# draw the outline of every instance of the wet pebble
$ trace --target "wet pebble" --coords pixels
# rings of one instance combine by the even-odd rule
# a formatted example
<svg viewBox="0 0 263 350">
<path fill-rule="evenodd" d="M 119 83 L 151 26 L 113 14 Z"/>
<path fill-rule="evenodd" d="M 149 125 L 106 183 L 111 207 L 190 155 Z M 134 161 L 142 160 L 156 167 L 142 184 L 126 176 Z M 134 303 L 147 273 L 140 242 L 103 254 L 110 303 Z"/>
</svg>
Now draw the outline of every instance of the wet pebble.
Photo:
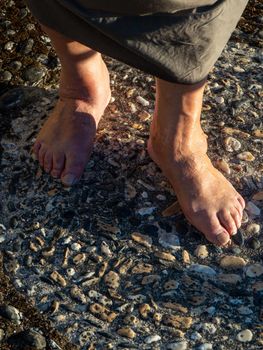
<svg viewBox="0 0 263 350">
<path fill-rule="evenodd" d="M 215 162 L 215 166 L 224 173 L 229 175 L 230 173 L 231 175 L 231 170 L 228 163 L 224 159 L 220 159 Z"/>
<path fill-rule="evenodd" d="M 22 315 L 21 315 L 20 311 L 16 308 L 10 305 L 1 305 L 0 308 L 0 316 L 1 316 L 11 321 L 12 321 L 17 324 L 20 324 Z"/>
<path fill-rule="evenodd" d="M 238 333 L 236 339 L 241 342 L 249 342 L 251 341 L 253 337 L 253 333 L 248 329 L 246 329 Z"/>
</svg>

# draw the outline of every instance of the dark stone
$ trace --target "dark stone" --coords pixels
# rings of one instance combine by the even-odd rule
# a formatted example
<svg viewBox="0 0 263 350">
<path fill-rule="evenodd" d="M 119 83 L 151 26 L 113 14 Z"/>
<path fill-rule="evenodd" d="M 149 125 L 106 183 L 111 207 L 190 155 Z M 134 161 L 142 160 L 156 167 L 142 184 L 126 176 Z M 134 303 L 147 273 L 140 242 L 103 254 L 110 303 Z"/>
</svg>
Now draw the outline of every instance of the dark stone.
<svg viewBox="0 0 263 350">
<path fill-rule="evenodd" d="M 239 230 L 238 230 L 236 235 L 231 236 L 233 242 L 239 246 L 241 247 L 244 246 L 244 237 L 243 233 Z"/>
<path fill-rule="evenodd" d="M 43 336 L 39 333 L 33 330 L 27 330 L 21 332 L 14 335 L 8 339 L 8 343 L 14 345 L 16 349 L 23 349 L 26 347 L 31 347 L 34 349 L 46 349 L 46 345 L 47 345 L 45 337 Z"/>
<path fill-rule="evenodd" d="M 7 319 L 16 323 L 19 323 L 20 321 L 20 315 L 19 310 L 14 307 L 10 305 L 1 305 L 0 308 L 0 316 L 1 316 Z"/>
<path fill-rule="evenodd" d="M 25 70 L 23 75 L 24 79 L 32 83 L 40 81 L 44 76 L 46 74 L 46 70 L 42 67 L 35 66 L 31 66 Z"/>
<path fill-rule="evenodd" d="M 158 232 L 158 227 L 154 225 L 148 224 L 147 224 L 140 227 L 140 231 L 141 229 L 143 233 L 151 236 L 157 236 Z"/>
<path fill-rule="evenodd" d="M 261 244 L 261 243 L 257 238 L 253 237 L 249 239 L 248 242 L 249 247 L 253 249 L 257 249 L 260 248 Z"/>
<path fill-rule="evenodd" d="M 21 88 L 14 88 L 4 93 L 0 98 L 0 110 L 6 110 L 18 107 L 18 106 L 22 106 L 24 104 L 25 96 L 24 90 Z"/>
</svg>

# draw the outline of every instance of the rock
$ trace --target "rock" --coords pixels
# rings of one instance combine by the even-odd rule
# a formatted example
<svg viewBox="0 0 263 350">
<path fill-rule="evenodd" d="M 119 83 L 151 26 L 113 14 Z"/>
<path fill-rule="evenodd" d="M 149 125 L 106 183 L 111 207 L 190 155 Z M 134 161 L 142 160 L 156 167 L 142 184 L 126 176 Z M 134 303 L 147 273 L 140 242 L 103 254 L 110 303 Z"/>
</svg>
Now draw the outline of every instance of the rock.
<svg viewBox="0 0 263 350">
<path fill-rule="evenodd" d="M 243 258 L 236 256 L 224 256 L 220 261 L 220 267 L 225 268 L 223 269 L 229 270 L 242 269 L 246 264 L 245 260 Z"/>
<path fill-rule="evenodd" d="M 233 135 L 237 135 L 241 137 L 246 139 L 250 138 L 250 134 L 247 133 L 241 130 L 232 128 L 230 127 L 224 127 L 222 130 L 222 132 L 232 136 Z"/>
<path fill-rule="evenodd" d="M 215 334 L 217 330 L 214 324 L 212 323 L 203 323 L 202 325 L 202 329 L 206 332 L 210 334 Z"/>
<path fill-rule="evenodd" d="M 150 105 L 149 101 L 148 101 L 144 98 L 141 96 L 137 96 L 136 99 L 137 102 L 143 106 L 146 107 Z"/>
<path fill-rule="evenodd" d="M 158 251 L 154 253 L 155 257 L 159 258 L 160 259 L 167 260 L 165 261 L 170 261 L 172 262 L 176 260 L 175 256 L 170 253 L 166 252 L 165 252 Z"/>
<path fill-rule="evenodd" d="M 160 336 L 156 334 L 157 335 L 152 335 L 145 338 L 144 342 L 147 344 L 151 344 L 152 343 L 157 342 L 162 339 L 161 338 Z"/>
<path fill-rule="evenodd" d="M 35 83 L 39 81 L 43 78 L 46 73 L 46 69 L 44 67 L 36 66 L 32 66 L 28 68 L 24 71 L 24 72 L 23 76 L 25 80 L 29 81 L 31 83 Z"/>
<path fill-rule="evenodd" d="M 252 199 L 258 201 L 262 201 L 263 199 L 263 191 L 260 191 L 256 193 L 252 196 Z"/>
<path fill-rule="evenodd" d="M 10 72 L 6 70 L 4 72 L 3 70 L 0 74 L 0 82 L 9 82 L 12 78 L 13 77 L 11 72 Z"/>
<path fill-rule="evenodd" d="M 236 234 L 231 237 L 233 242 L 237 245 L 241 247 L 245 246 L 244 245 L 244 241 L 245 242 L 244 236 L 241 230 L 238 230 Z"/>
<path fill-rule="evenodd" d="M 108 244 L 104 241 L 102 241 L 101 244 L 100 248 L 102 253 L 109 257 L 113 256 L 112 255 L 112 253 Z"/>
<path fill-rule="evenodd" d="M 254 130 L 253 135 L 257 137 L 258 138 L 263 138 L 263 130 L 257 129 L 258 130 Z"/>
<path fill-rule="evenodd" d="M 104 321 L 106 321 L 110 323 L 117 317 L 117 314 L 114 312 L 112 312 L 107 308 L 105 306 L 98 303 L 94 303 L 90 305 L 89 309 L 92 314 Z"/>
<path fill-rule="evenodd" d="M 139 307 L 139 312 L 141 316 L 145 319 L 148 317 L 148 314 L 151 310 L 151 308 L 149 304 L 145 303 L 143 305 L 142 303 Z"/>
<path fill-rule="evenodd" d="M 188 308 L 185 307 L 180 304 L 171 302 L 166 302 L 162 304 L 163 306 L 164 307 L 168 309 L 173 310 L 177 312 L 184 313 L 184 314 L 188 313 Z"/>
<path fill-rule="evenodd" d="M 194 252 L 197 257 L 202 259 L 206 259 L 204 258 L 208 257 L 209 254 L 208 253 L 207 247 L 204 245 L 198 245 Z"/>
<path fill-rule="evenodd" d="M 215 270 L 208 266 L 199 264 L 194 264 L 189 267 L 189 271 L 205 275 L 210 276 L 214 276 L 218 273 Z"/>
<path fill-rule="evenodd" d="M 191 326 L 193 321 L 192 317 L 186 317 L 174 315 L 164 315 L 162 319 L 162 321 L 165 325 L 170 326 L 181 329 L 186 330 L 184 329 L 189 329 Z"/>
<path fill-rule="evenodd" d="M 249 239 L 248 242 L 249 247 L 256 250 L 257 248 L 258 250 L 261 246 L 261 243 L 257 238 L 253 237 Z"/>
<path fill-rule="evenodd" d="M 117 332 L 119 335 L 130 339 L 134 339 L 136 337 L 136 333 L 130 328 L 128 327 L 125 327 L 118 329 Z"/>
<path fill-rule="evenodd" d="M 10 305 L 1 305 L 0 308 L 0 316 L 1 316 L 11 321 L 12 321 L 17 324 L 20 324 L 22 315 L 21 315 L 20 311 L 16 308 Z"/>
<path fill-rule="evenodd" d="M 246 229 L 248 233 L 254 235 L 252 234 L 256 234 L 260 232 L 260 225 L 255 223 L 251 223 L 253 224 L 248 225 L 247 229 Z"/>
<path fill-rule="evenodd" d="M 181 213 L 181 208 L 179 202 L 177 201 L 175 202 L 167 208 L 166 209 L 162 211 L 162 216 L 165 217 L 169 217 L 179 213 L 180 211 Z"/>
<path fill-rule="evenodd" d="M 61 286 L 64 287 L 67 285 L 67 281 L 65 280 L 63 276 L 60 275 L 57 271 L 54 271 L 50 274 L 50 278 Z"/>
<path fill-rule="evenodd" d="M 242 279 L 240 275 L 234 274 L 219 274 L 217 277 L 219 281 L 220 281 L 224 283 L 236 284 L 242 281 Z"/>
<path fill-rule="evenodd" d="M 258 292 L 259 292 L 263 291 L 263 281 L 259 281 L 255 283 L 254 283 L 252 287 L 253 287 L 253 291 Z"/>
<path fill-rule="evenodd" d="M 177 289 L 179 284 L 178 281 L 174 280 L 170 279 L 172 280 L 167 280 L 169 281 L 165 282 L 163 286 L 164 290 L 173 290 Z"/>
<path fill-rule="evenodd" d="M 139 319 L 134 315 L 127 315 L 123 320 L 124 324 L 131 325 L 137 325 L 139 323 Z"/>
<path fill-rule="evenodd" d="M 231 152 L 238 151 L 241 147 L 241 143 L 236 139 L 232 137 L 228 137 L 224 140 L 224 144 L 226 151 Z"/>
<path fill-rule="evenodd" d="M 158 234 L 158 238 L 160 245 L 161 245 L 165 248 L 176 250 L 180 248 L 180 242 L 178 236 L 175 235 L 171 233 L 161 230 Z"/>
<path fill-rule="evenodd" d="M 215 166 L 224 173 L 229 175 L 230 173 L 231 175 L 231 170 L 228 163 L 223 159 L 219 159 L 215 162 Z"/>
<path fill-rule="evenodd" d="M 249 219 L 248 216 L 247 212 L 246 211 L 245 209 L 243 212 L 242 222 L 241 220 L 242 223 L 247 223 Z"/>
<path fill-rule="evenodd" d="M 151 284 L 157 282 L 161 280 L 161 277 L 160 276 L 155 274 L 156 275 L 152 275 L 144 276 L 141 282 L 142 285 L 146 285 Z"/>
<path fill-rule="evenodd" d="M 190 264 L 191 260 L 190 262 L 190 256 L 188 252 L 189 251 L 183 250 L 182 255 L 183 262 L 186 264 Z"/>
<path fill-rule="evenodd" d="M 114 289 L 117 289 L 119 286 L 120 277 L 119 276 L 116 272 L 113 271 L 109 271 L 104 277 L 104 281 L 107 286 Z"/>
<path fill-rule="evenodd" d="M 30 347 L 37 350 L 44 349 L 46 349 L 47 344 L 46 341 L 45 337 L 36 331 L 31 329 L 29 330 L 23 331 L 16 334 L 10 338 L 9 339 L 10 344 L 15 344 L 13 345 L 19 344 L 20 347 L 26 348 Z"/>
<path fill-rule="evenodd" d="M 166 348 L 168 350 L 187 350 L 188 345 L 186 341 L 181 341 L 183 342 L 177 342 L 168 344 Z"/>
<path fill-rule="evenodd" d="M 245 272 L 247 276 L 252 278 L 254 277 L 258 277 L 262 275 L 263 273 L 263 265 L 262 265 L 258 263 L 255 264 L 251 265 L 250 265 L 246 267 Z"/>
<path fill-rule="evenodd" d="M 140 233 L 137 232 L 133 232 L 131 235 L 133 240 L 136 242 L 141 244 L 148 248 L 150 248 L 152 245 L 152 238 L 150 236 L 144 235 Z"/>
<path fill-rule="evenodd" d="M 150 215 L 153 213 L 156 208 L 157 207 L 144 207 L 146 208 L 141 208 L 137 211 L 141 216 Z"/>
<path fill-rule="evenodd" d="M 194 349 L 199 350 L 211 350 L 213 349 L 213 345 L 210 343 L 202 343 L 204 344 L 200 344 L 197 348 Z"/>
<path fill-rule="evenodd" d="M 5 336 L 5 332 L 1 327 L 0 329 L 0 342 L 2 342 Z"/>
<path fill-rule="evenodd" d="M 151 273 L 153 269 L 153 266 L 149 264 L 141 262 L 142 263 L 139 263 L 132 268 L 132 273 L 137 274 L 147 273 Z"/>
<path fill-rule="evenodd" d="M 251 341 L 253 337 L 253 333 L 248 329 L 246 329 L 238 333 L 236 339 L 241 342 L 249 342 Z"/>
<path fill-rule="evenodd" d="M 74 242 L 71 246 L 71 249 L 74 251 L 79 251 L 82 247 L 80 243 L 75 242 L 75 244 Z"/>
<path fill-rule="evenodd" d="M 238 312 L 242 315 L 252 315 L 253 313 L 253 312 L 250 308 L 245 306 L 242 306 L 238 308 Z"/>
<path fill-rule="evenodd" d="M 70 291 L 70 294 L 72 298 L 77 300 L 78 301 L 84 304 L 88 303 L 87 302 L 87 298 L 80 288 L 76 287 L 78 286 L 73 286 Z"/>
<path fill-rule="evenodd" d="M 260 208 L 257 207 L 253 202 L 249 201 L 246 205 L 246 209 L 249 215 L 253 217 L 260 216 L 261 211 Z"/>
<path fill-rule="evenodd" d="M 217 96 L 216 95 L 215 100 L 218 104 L 224 104 L 225 100 L 224 101 L 224 97 L 221 96 Z"/>
<path fill-rule="evenodd" d="M 244 151 L 246 152 L 243 152 L 237 155 L 237 158 L 241 160 L 251 162 L 255 160 L 255 159 L 254 155 L 250 152 L 248 151 Z"/>
</svg>

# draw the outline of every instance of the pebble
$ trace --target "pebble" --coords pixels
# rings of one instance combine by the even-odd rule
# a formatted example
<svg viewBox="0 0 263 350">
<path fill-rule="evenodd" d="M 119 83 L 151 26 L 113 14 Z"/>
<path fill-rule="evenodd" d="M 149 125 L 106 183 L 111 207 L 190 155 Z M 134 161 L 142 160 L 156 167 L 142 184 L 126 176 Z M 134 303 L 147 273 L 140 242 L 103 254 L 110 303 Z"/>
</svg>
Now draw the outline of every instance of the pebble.
<svg viewBox="0 0 263 350">
<path fill-rule="evenodd" d="M 216 167 L 224 173 L 229 175 L 230 173 L 231 175 L 231 170 L 228 163 L 223 159 L 218 159 L 220 160 L 216 160 L 215 165 Z"/>
<path fill-rule="evenodd" d="M 44 349 L 46 349 L 47 344 L 46 341 L 45 337 L 36 331 L 31 329 L 29 330 L 23 331 L 14 335 L 11 339 L 11 342 L 15 344 L 19 344 L 18 343 L 26 348 L 26 347 L 30 347 L 37 350 Z"/>
<path fill-rule="evenodd" d="M 226 151 L 231 152 L 238 151 L 241 147 L 241 143 L 236 139 L 232 137 L 227 137 L 224 141 L 224 143 Z"/>
<path fill-rule="evenodd" d="M 217 96 L 216 95 L 215 100 L 218 104 L 224 104 L 225 100 L 224 101 L 224 97 L 221 96 Z"/>
<path fill-rule="evenodd" d="M 158 234 L 158 238 L 160 245 L 161 245 L 165 248 L 176 250 L 179 248 L 180 248 L 180 242 L 178 236 L 175 235 L 171 233 L 161 230 Z"/>
<path fill-rule="evenodd" d="M 148 314 L 151 310 L 151 308 L 149 304 L 145 303 L 143 305 L 142 303 L 139 307 L 139 312 L 141 316 L 145 319 L 148 317 Z"/>
<path fill-rule="evenodd" d="M 136 337 L 136 333 L 130 328 L 128 327 L 125 327 L 118 329 L 117 333 L 122 336 L 130 339 L 134 339 Z"/>
<path fill-rule="evenodd" d="M 10 305 L 1 305 L 0 308 L 0 316 L 1 316 L 11 321 L 12 321 L 17 324 L 20 324 L 21 320 L 21 315 L 20 311 L 16 308 Z"/>
<path fill-rule="evenodd" d="M 57 282 L 60 286 L 65 287 L 67 284 L 67 282 L 64 277 L 57 272 L 58 271 L 54 271 L 50 274 L 50 278 L 54 281 Z"/>
<path fill-rule="evenodd" d="M 208 253 L 207 247 L 204 245 L 198 245 L 197 248 L 196 248 L 194 253 L 196 257 L 203 259 L 207 258 L 209 254 Z"/>
<path fill-rule="evenodd" d="M 159 252 L 155 252 L 154 254 L 157 258 L 162 259 L 167 261 L 171 261 L 172 262 L 176 260 L 175 256 L 168 252 L 164 252 L 158 251 Z"/>
<path fill-rule="evenodd" d="M 186 317 L 175 315 L 164 315 L 162 319 L 162 321 L 165 325 L 170 326 L 181 329 L 189 329 L 191 326 L 193 322 L 193 321 L 192 317 Z"/>
<path fill-rule="evenodd" d="M 260 191 L 256 193 L 252 196 L 252 199 L 258 201 L 262 201 L 263 199 L 263 191 Z"/>
<path fill-rule="evenodd" d="M 87 298 L 80 288 L 76 287 L 78 286 L 73 286 L 70 291 L 70 294 L 73 298 L 82 303 L 85 304 L 87 303 Z"/>
<path fill-rule="evenodd" d="M 161 340 L 161 336 L 160 336 L 156 334 L 156 335 L 149 336 L 145 338 L 145 342 L 146 344 L 150 344 L 155 342 L 159 342 L 157 341 Z"/>
<path fill-rule="evenodd" d="M 141 96 L 137 96 L 136 99 L 137 102 L 143 106 L 146 107 L 150 105 L 150 102 Z"/>
<path fill-rule="evenodd" d="M 251 223 L 253 224 L 249 224 L 246 230 L 248 233 L 252 234 L 256 234 L 260 232 L 260 225 L 255 223 Z"/>
<path fill-rule="evenodd" d="M 6 71 L 1 72 L 0 79 L 0 81 L 7 82 L 11 80 L 12 78 L 12 73 L 6 70 Z"/>
<path fill-rule="evenodd" d="M 252 278 L 254 277 L 258 277 L 262 275 L 263 273 L 263 265 L 262 265 L 258 263 L 255 264 L 247 266 L 245 272 L 247 276 Z"/>
<path fill-rule="evenodd" d="M 190 256 L 187 250 L 183 250 L 182 255 L 183 262 L 186 264 L 190 264 L 191 263 L 190 258 Z"/>
<path fill-rule="evenodd" d="M 249 342 L 251 341 L 253 337 L 253 333 L 248 329 L 246 329 L 238 333 L 236 339 L 241 342 Z"/>
<path fill-rule="evenodd" d="M 217 329 L 213 323 L 203 323 L 202 325 L 202 329 L 206 332 L 210 334 L 215 334 L 217 330 Z"/>
<path fill-rule="evenodd" d="M 210 343 L 202 343 L 204 344 L 200 344 L 196 349 L 197 350 L 211 350 L 213 349 L 213 345 Z"/>
<path fill-rule="evenodd" d="M 230 270 L 241 269 L 246 265 L 246 261 L 242 258 L 237 256 L 224 256 L 220 261 L 220 267 L 225 268 L 223 269 Z"/>
<path fill-rule="evenodd" d="M 145 208 L 140 208 L 138 211 L 138 212 L 141 216 L 150 215 L 153 213 L 156 208 L 157 207 L 143 207 Z"/>
<path fill-rule="evenodd" d="M 248 151 L 244 151 L 246 152 L 239 153 L 237 156 L 238 159 L 245 161 L 251 162 L 255 160 L 255 159 L 254 155 L 250 152 Z"/>
<path fill-rule="evenodd" d="M 181 210 L 181 209 L 180 205 L 178 201 L 175 202 L 164 210 L 162 212 L 162 216 L 165 217 L 169 217 L 179 213 Z"/>
<path fill-rule="evenodd" d="M 31 83 L 35 83 L 39 81 L 43 78 L 46 73 L 46 71 L 43 67 L 31 66 L 25 70 L 23 75 L 24 79 Z"/>
<path fill-rule="evenodd" d="M 168 344 L 166 348 L 168 350 L 187 350 L 188 345 L 186 341 L 181 341 L 183 342 L 177 342 Z"/>
<path fill-rule="evenodd" d="M 246 209 L 249 215 L 253 217 L 260 216 L 261 211 L 260 208 L 257 207 L 253 202 L 249 201 L 246 205 Z"/>
<path fill-rule="evenodd" d="M 77 243 L 73 243 L 71 246 L 71 249 L 74 251 L 79 251 L 81 248 L 82 247 L 81 244 Z"/>
<path fill-rule="evenodd" d="M 0 342 L 4 339 L 5 335 L 5 331 L 1 328 L 0 329 Z"/>
<path fill-rule="evenodd" d="M 242 315 L 249 315 L 253 314 L 253 312 L 250 308 L 245 306 L 242 306 L 238 308 L 238 312 Z"/>
<path fill-rule="evenodd" d="M 196 264 L 194 264 L 190 266 L 189 269 L 191 272 L 195 272 L 201 274 L 209 276 L 215 276 L 217 273 L 214 269 L 206 265 Z"/>
<path fill-rule="evenodd" d="M 120 278 L 118 274 L 117 273 L 113 271 L 109 271 L 104 277 L 104 281 L 107 286 L 111 288 L 116 289 L 119 287 Z"/>
<path fill-rule="evenodd" d="M 217 277 L 221 282 L 233 284 L 237 284 L 237 283 L 242 281 L 242 279 L 240 275 L 234 274 L 219 274 Z"/>
<path fill-rule="evenodd" d="M 150 248 L 152 245 L 152 238 L 150 236 L 144 235 L 140 233 L 137 232 L 133 232 L 131 235 L 133 240 L 136 242 L 141 244 L 148 248 Z"/>
</svg>

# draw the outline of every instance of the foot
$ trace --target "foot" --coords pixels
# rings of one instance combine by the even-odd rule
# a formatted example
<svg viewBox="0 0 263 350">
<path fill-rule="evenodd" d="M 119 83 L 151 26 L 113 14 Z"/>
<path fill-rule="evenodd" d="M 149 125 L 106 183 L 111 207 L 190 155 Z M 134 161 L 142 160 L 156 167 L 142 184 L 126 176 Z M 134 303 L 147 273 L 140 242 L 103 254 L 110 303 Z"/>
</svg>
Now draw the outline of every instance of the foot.
<svg viewBox="0 0 263 350">
<path fill-rule="evenodd" d="M 187 98 L 184 98 L 184 102 L 180 105 L 187 109 L 182 114 L 181 107 L 173 109 L 166 103 L 158 103 L 155 111 L 155 115 L 153 119 L 150 136 L 148 143 L 148 151 L 152 159 L 161 169 L 172 185 L 176 194 L 182 210 L 189 222 L 205 235 L 208 240 L 217 245 L 224 245 L 228 243 L 232 235 L 236 233 L 241 224 L 243 210 L 245 206 L 244 200 L 241 196 L 218 170 L 214 168 L 206 153 L 207 151 L 207 137 L 203 132 L 200 125 L 200 115 L 201 107 L 197 108 L 197 98 L 192 110 L 195 115 L 189 116 L 191 109 L 187 107 Z M 171 122 L 170 127 L 163 128 L 161 124 L 165 120 Z M 157 97 L 162 98 L 160 91 Z M 191 96 L 189 104 L 193 100 L 193 96 Z M 177 116 L 174 114 L 167 114 L 177 112 Z"/>
<path fill-rule="evenodd" d="M 80 179 L 91 153 L 98 123 L 108 103 L 110 98 L 109 77 L 107 68 L 100 57 L 91 70 L 87 63 L 87 70 L 82 63 L 81 72 L 81 79 L 77 76 L 79 72 L 73 76 L 62 72 L 60 87 L 60 97 L 53 111 L 45 123 L 37 137 L 33 150 L 40 164 L 46 172 L 51 174 L 55 178 L 60 178 L 63 184 L 70 186 L 74 184 Z"/>
</svg>

